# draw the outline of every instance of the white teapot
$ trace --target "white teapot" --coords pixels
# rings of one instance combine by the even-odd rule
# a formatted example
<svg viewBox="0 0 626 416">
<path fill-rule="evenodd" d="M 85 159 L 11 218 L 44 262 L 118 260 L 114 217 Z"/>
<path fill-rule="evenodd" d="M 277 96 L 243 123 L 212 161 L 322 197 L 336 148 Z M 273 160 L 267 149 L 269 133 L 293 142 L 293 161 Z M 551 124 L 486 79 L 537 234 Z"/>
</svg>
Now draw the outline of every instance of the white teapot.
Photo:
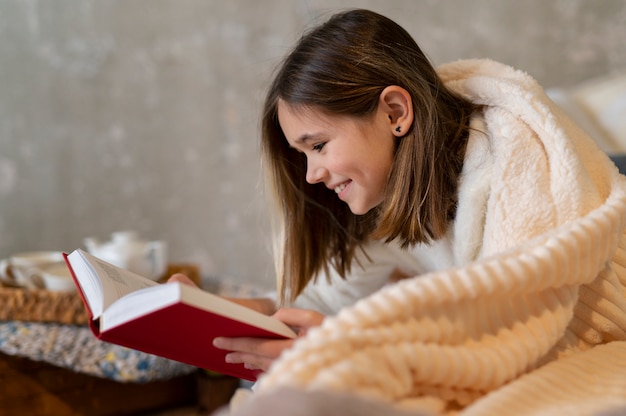
<svg viewBox="0 0 626 416">
<path fill-rule="evenodd" d="M 137 232 L 132 231 L 120 231 L 112 233 L 112 240 L 101 244 L 96 238 L 91 237 L 85 238 L 84 243 L 88 251 L 93 255 L 101 259 L 117 266 L 131 271 L 153 280 L 157 280 L 164 276 L 167 269 L 166 243 L 163 241 L 144 241 L 138 238 Z"/>
</svg>

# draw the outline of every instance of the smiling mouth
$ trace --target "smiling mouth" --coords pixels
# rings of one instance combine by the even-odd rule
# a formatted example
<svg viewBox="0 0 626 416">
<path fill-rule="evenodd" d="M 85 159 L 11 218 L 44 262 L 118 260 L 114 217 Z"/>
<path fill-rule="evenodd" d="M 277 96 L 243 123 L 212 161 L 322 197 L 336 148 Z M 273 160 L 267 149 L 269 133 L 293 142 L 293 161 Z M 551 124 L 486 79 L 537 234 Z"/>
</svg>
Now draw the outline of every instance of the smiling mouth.
<svg viewBox="0 0 626 416">
<path fill-rule="evenodd" d="M 340 184 L 334 188 L 334 191 L 338 194 L 345 189 L 349 182 L 349 181 L 347 182 L 343 182 L 345 183 Z"/>
</svg>

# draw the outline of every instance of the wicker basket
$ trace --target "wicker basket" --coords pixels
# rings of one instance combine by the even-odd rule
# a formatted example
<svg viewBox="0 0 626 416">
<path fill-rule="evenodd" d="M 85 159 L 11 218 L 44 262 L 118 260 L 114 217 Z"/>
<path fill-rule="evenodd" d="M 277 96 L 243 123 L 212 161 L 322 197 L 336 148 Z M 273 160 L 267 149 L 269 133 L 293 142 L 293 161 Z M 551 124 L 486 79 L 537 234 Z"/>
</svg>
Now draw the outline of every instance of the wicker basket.
<svg viewBox="0 0 626 416">
<path fill-rule="evenodd" d="M 88 321 L 88 317 L 82 300 L 79 294 L 75 292 L 58 292 L 42 290 L 30 290 L 5 286 L 0 283 L 0 320 L 7 321 L 14 320 L 18 321 L 51 322 L 67 324 L 85 325 Z M 167 274 L 161 279 L 161 283 L 174 273 L 181 273 L 185 274 L 198 285 L 200 285 L 200 276 L 197 266 L 186 264 L 169 264 Z"/>
<path fill-rule="evenodd" d="M 82 300 L 76 292 L 55 292 L 43 290 L 30 290 L 6 287 L 0 287 L 0 303 L 2 307 L 0 310 L 0 320 L 34 321 L 41 322 L 54 322 L 66 324 L 86 324 L 88 319 Z"/>
</svg>

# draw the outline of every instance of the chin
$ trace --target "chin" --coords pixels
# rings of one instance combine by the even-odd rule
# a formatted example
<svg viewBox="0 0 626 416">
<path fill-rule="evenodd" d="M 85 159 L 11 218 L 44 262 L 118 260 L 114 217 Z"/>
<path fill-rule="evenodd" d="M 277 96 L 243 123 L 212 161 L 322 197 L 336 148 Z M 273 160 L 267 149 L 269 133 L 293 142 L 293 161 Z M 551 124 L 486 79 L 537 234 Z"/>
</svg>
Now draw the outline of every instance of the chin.
<svg viewBox="0 0 626 416">
<path fill-rule="evenodd" d="M 376 207 L 367 207 L 369 208 L 361 207 L 354 207 L 350 206 L 350 211 L 355 215 L 364 215 L 371 211 L 371 210 Z"/>
</svg>

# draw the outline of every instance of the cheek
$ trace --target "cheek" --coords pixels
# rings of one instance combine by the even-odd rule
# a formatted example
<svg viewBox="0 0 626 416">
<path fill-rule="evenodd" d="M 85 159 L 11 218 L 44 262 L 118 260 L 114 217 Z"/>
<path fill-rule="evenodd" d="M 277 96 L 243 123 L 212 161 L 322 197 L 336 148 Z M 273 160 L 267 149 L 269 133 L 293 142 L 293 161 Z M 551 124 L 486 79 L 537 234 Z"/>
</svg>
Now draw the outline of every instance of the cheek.
<svg viewBox="0 0 626 416">
<path fill-rule="evenodd" d="M 380 176 L 386 179 L 390 173 L 393 164 L 394 158 L 394 151 L 393 147 L 386 147 L 379 149 L 381 150 L 375 153 L 375 160 L 372 161 L 372 165 L 376 166 L 377 176 Z"/>
<path fill-rule="evenodd" d="M 354 174 L 354 170 L 359 170 L 359 166 L 363 159 L 356 154 L 353 148 L 344 146 L 340 147 L 337 146 L 332 149 L 332 152 L 328 152 L 325 158 L 325 167 L 330 171 L 337 174 Z"/>
</svg>

